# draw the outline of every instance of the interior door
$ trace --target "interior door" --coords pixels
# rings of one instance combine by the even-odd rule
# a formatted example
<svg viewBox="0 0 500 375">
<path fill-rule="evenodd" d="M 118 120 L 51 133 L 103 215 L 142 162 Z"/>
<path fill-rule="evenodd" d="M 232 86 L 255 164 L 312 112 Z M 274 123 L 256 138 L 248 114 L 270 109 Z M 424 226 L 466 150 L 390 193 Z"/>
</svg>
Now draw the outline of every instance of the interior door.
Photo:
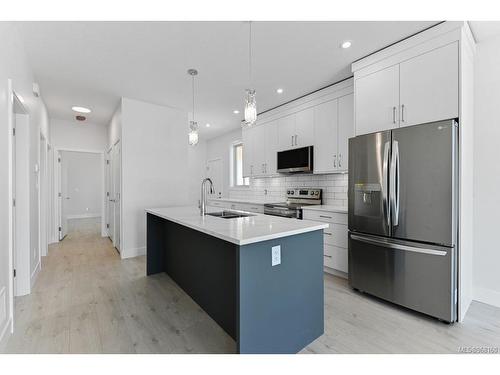
<svg viewBox="0 0 500 375">
<path fill-rule="evenodd" d="M 391 131 L 386 131 L 356 137 L 349 140 L 349 161 L 348 214 L 349 230 L 363 233 L 386 236 L 390 236 L 390 223 L 388 194 L 389 172 L 388 168 L 389 164 L 391 140 Z"/>
<path fill-rule="evenodd" d="M 455 245 L 456 227 L 455 216 L 457 194 L 456 179 L 457 126 L 454 120 L 438 122 L 402 128 L 393 131 L 393 139 L 391 163 L 391 213 L 393 229 L 393 236 L 400 239 L 420 241 L 449 246 Z"/>
<path fill-rule="evenodd" d="M 397 111 L 399 104 L 399 64 L 392 66 L 360 78 L 355 80 L 355 129 L 356 135 L 368 134 L 373 132 L 382 131 L 398 127 L 398 121 Z"/>
<path fill-rule="evenodd" d="M 336 171 L 338 165 L 337 156 L 337 144 L 338 122 L 338 100 L 336 99 L 321 104 L 315 107 L 314 124 L 314 136 L 315 140 L 314 145 L 314 172 L 332 172 Z"/>
<path fill-rule="evenodd" d="M 337 162 L 338 170 L 347 171 L 348 169 L 348 139 L 354 136 L 354 94 L 349 94 L 338 99 L 338 158 Z"/>
<path fill-rule="evenodd" d="M 223 194 L 223 181 L 222 183 L 223 176 L 222 159 L 218 158 L 217 159 L 209 160 L 207 163 L 207 177 L 212 180 L 214 189 L 214 193 L 208 193 L 208 196 L 213 199 L 214 198 L 221 198 Z"/>
<path fill-rule="evenodd" d="M 459 89 L 459 62 L 458 41 L 434 50 L 401 63 L 400 68 L 400 106 L 401 116 L 400 126 L 408 126 L 458 117 Z"/>
<path fill-rule="evenodd" d="M 59 183 L 60 181 L 59 198 L 59 213 L 60 221 L 59 240 L 63 240 L 67 233 L 68 226 L 66 210 L 67 206 L 67 202 L 70 198 L 68 195 L 67 182 L 68 184 L 68 167 L 67 163 L 64 158 L 64 154 L 60 151 L 58 155 L 59 160 L 60 172 L 59 177 L 60 175 Z"/>
<path fill-rule="evenodd" d="M 106 224 L 108 236 L 112 239 L 113 227 L 113 220 L 114 222 L 113 213 L 112 190 L 112 161 L 111 148 L 106 154 Z"/>
<path fill-rule="evenodd" d="M 121 238 L 120 237 L 120 222 L 121 200 L 121 145 L 119 141 L 113 148 L 113 179 L 114 219 L 114 227 L 113 244 L 116 249 L 120 251 Z"/>
</svg>

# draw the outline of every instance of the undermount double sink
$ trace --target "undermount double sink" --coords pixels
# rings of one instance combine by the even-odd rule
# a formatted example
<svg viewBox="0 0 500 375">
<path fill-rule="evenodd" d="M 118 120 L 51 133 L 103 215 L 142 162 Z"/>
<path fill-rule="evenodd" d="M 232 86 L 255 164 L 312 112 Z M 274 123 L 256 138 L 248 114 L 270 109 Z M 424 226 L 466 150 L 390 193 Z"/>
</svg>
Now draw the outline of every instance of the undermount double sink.
<svg viewBox="0 0 500 375">
<path fill-rule="evenodd" d="M 226 219 L 239 218 L 254 216 L 256 216 L 252 214 L 244 213 L 232 211 L 231 211 L 226 210 L 218 212 L 208 213 L 206 215 L 222 218 Z"/>
</svg>

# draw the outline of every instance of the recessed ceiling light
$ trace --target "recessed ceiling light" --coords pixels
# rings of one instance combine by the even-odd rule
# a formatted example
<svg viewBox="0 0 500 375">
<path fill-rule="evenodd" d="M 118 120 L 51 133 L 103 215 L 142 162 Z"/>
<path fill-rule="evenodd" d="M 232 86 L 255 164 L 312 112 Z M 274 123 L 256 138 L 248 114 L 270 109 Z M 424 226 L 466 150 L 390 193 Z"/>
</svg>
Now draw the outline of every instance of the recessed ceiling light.
<svg viewBox="0 0 500 375">
<path fill-rule="evenodd" d="M 283 89 L 281 88 L 279 88 L 275 91 L 279 94 L 282 94 L 283 93 Z"/>
<path fill-rule="evenodd" d="M 206 127 L 210 127 L 211 126 L 208 122 L 206 125 Z"/>
<path fill-rule="evenodd" d="M 239 110 L 234 110 L 233 113 L 235 114 L 239 114 L 240 113 Z"/>
<path fill-rule="evenodd" d="M 344 41 L 341 45 L 341 46 L 343 49 L 347 49 L 347 48 L 351 47 L 352 43 L 351 41 Z"/>
<path fill-rule="evenodd" d="M 89 113 L 92 111 L 88 108 L 79 106 L 73 106 L 72 109 L 73 111 L 81 113 Z"/>
</svg>

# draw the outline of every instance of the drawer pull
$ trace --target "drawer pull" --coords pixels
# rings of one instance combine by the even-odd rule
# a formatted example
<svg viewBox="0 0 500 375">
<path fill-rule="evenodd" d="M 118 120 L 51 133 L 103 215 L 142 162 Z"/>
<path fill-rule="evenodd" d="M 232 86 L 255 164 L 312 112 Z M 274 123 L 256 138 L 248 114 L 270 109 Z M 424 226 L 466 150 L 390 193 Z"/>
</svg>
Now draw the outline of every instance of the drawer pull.
<svg viewBox="0 0 500 375">
<path fill-rule="evenodd" d="M 324 232 L 325 235 L 327 235 L 331 236 L 332 234 L 333 233 Z"/>
<path fill-rule="evenodd" d="M 331 257 L 333 256 L 329 255 L 324 254 L 324 257 L 329 258 L 333 258 Z"/>
<path fill-rule="evenodd" d="M 319 215 L 319 217 L 324 218 L 332 219 L 332 217 L 323 215 Z"/>
</svg>

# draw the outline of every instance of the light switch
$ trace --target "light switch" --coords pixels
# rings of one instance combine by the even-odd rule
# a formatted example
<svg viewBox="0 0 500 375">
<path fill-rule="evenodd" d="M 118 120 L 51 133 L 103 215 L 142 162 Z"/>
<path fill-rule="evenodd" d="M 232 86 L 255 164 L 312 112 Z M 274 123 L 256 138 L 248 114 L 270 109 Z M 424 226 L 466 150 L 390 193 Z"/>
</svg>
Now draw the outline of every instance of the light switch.
<svg viewBox="0 0 500 375">
<path fill-rule="evenodd" d="M 272 266 L 275 266 L 281 264 L 281 246 L 279 245 L 277 246 L 273 246 L 272 249 Z"/>
</svg>

